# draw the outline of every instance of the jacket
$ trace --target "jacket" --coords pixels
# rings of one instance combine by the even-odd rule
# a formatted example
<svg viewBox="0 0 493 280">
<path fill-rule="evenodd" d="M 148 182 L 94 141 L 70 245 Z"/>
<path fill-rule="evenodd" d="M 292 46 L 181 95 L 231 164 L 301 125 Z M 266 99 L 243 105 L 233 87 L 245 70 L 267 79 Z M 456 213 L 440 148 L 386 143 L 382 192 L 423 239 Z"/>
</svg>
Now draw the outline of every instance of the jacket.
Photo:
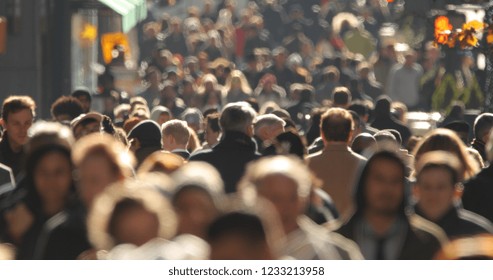
<svg viewBox="0 0 493 280">
<path fill-rule="evenodd" d="M 490 166 L 482 170 L 474 177 L 470 179 L 464 183 L 464 190 L 462 200 L 464 208 L 468 210 L 478 214 L 484 217 L 493 222 L 493 203 L 491 203 L 493 196 L 493 190 L 492 186 L 493 178 L 493 164 L 490 164 Z"/>
<path fill-rule="evenodd" d="M 210 164 L 216 168 L 220 174 L 225 184 L 225 189 L 226 193 L 231 193 L 236 192 L 237 184 L 243 175 L 243 174 L 248 163 L 257 159 L 261 156 L 257 151 L 257 146 L 253 139 L 243 133 L 234 131 L 226 131 L 223 137 L 218 144 L 211 149 L 198 151 L 197 153 L 192 154 L 189 160 L 192 161 L 204 161 Z"/>
</svg>

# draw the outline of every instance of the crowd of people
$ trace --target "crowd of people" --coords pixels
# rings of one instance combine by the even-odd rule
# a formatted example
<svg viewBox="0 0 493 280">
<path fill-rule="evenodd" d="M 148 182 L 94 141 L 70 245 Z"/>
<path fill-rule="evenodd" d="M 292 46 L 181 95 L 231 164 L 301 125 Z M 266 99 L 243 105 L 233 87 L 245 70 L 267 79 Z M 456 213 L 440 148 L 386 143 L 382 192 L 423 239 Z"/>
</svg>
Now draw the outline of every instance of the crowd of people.
<svg viewBox="0 0 493 280">
<path fill-rule="evenodd" d="M 215 10 L 209 0 L 202 11 L 190 6 L 186 20 L 165 17 L 142 24 L 140 69 L 146 88 L 132 97 L 115 87 L 114 67 L 124 67 L 124 51 L 119 46 L 105 72 L 99 76 L 96 94 L 83 87 L 57 99 L 51 106 L 51 120 L 36 120 L 36 104 L 28 95 L 12 95 L 3 100 L 1 113 L 0 168 L 0 258 L 25 259 L 330 259 L 448 259 L 493 258 L 491 248 L 493 232 L 493 194 L 490 188 L 493 177 L 493 113 L 478 114 L 472 126 L 463 118 L 465 109 L 480 109 L 481 93 L 469 54 L 463 55 L 461 67 L 449 77 L 462 77 L 462 84 L 454 83 L 454 99 L 440 91 L 441 80 L 448 72 L 440 59 L 440 49 L 425 41 L 420 49 L 396 50 L 396 44 L 382 40 L 379 30 L 385 22 L 394 21 L 398 9 L 385 1 L 265 1 L 252 1 L 238 18 L 234 1 L 226 1 Z M 417 135 L 406 122 L 407 110 L 431 110 L 435 106 L 448 116 L 424 135 Z M 358 23 L 351 23 L 351 13 Z"/>
</svg>

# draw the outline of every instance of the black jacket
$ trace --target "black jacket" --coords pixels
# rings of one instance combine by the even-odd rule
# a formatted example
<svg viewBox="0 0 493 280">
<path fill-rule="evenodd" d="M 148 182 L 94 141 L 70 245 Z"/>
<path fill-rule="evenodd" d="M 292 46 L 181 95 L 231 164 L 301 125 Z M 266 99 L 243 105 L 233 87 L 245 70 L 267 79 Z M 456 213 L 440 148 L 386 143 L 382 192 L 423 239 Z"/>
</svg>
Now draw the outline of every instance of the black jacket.
<svg viewBox="0 0 493 280">
<path fill-rule="evenodd" d="M 257 159 L 261 156 L 257 151 L 256 143 L 244 133 L 232 131 L 226 131 L 223 137 L 219 143 L 211 149 L 197 152 L 190 157 L 190 161 L 204 161 L 214 166 L 219 172 L 225 184 L 225 191 L 228 193 L 232 193 L 236 191 L 236 187 L 245 170 L 247 163 Z"/>
<path fill-rule="evenodd" d="M 467 210 L 460 208 L 455 207 L 451 207 L 450 211 L 449 211 L 441 218 L 437 221 L 434 221 L 434 223 L 442 228 L 447 235 L 449 239 L 454 239 L 459 238 L 465 236 L 469 236 L 479 234 L 489 233 L 489 234 L 493 233 L 493 225 L 485 218 Z M 418 204 L 415 208 L 416 213 L 426 219 L 427 219 L 420 209 Z"/>
<path fill-rule="evenodd" d="M 462 198 L 464 208 L 468 210 L 478 214 L 484 217 L 493 222 L 493 202 L 492 204 L 493 196 L 493 164 L 490 164 L 490 166 L 482 170 L 474 177 L 470 179 L 464 183 L 464 192 Z"/>
<path fill-rule="evenodd" d="M 11 168 L 14 176 L 16 177 L 20 173 L 23 168 L 24 161 L 25 157 L 25 153 L 22 149 L 20 153 L 15 153 L 11 148 L 8 139 L 8 132 L 5 132 L 1 141 L 0 142 L 0 162 L 6 165 Z"/>
<path fill-rule="evenodd" d="M 481 156 L 483 160 L 484 161 L 488 161 L 488 159 L 486 155 L 485 143 L 477 139 L 474 139 L 471 144 L 471 147 L 478 151 Z"/>
</svg>

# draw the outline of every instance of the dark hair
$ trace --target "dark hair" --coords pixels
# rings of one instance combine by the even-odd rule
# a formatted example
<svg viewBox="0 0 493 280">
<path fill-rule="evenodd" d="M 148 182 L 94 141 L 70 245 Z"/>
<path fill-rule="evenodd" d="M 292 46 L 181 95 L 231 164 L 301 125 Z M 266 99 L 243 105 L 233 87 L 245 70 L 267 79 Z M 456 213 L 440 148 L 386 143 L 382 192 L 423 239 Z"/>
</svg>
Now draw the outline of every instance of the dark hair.
<svg viewBox="0 0 493 280">
<path fill-rule="evenodd" d="M 61 96 L 52 104 L 51 109 L 51 114 L 54 119 L 61 115 L 68 115 L 71 121 L 83 113 L 83 108 L 81 103 L 77 98 L 70 96 Z"/>
<path fill-rule="evenodd" d="M 359 101 L 354 101 L 347 109 L 355 112 L 361 117 L 368 115 L 369 115 L 369 110 L 367 106 L 363 103 Z"/>
<path fill-rule="evenodd" d="M 366 182 L 369 176 L 370 168 L 376 161 L 381 160 L 385 160 L 390 161 L 396 164 L 402 170 L 402 174 L 403 184 L 405 184 L 406 166 L 402 158 L 396 153 L 391 151 L 386 150 L 382 150 L 373 154 L 367 162 L 361 173 L 359 181 L 356 189 L 356 193 L 355 200 L 357 207 L 356 214 L 362 214 L 366 207 Z M 403 196 L 399 213 L 405 215 L 406 200 Z"/>
<path fill-rule="evenodd" d="M 71 96 L 76 98 L 85 97 L 91 102 L 92 98 L 89 89 L 83 88 L 77 88 L 71 95 Z"/>
<path fill-rule="evenodd" d="M 343 141 L 345 142 L 349 140 L 349 137 L 354 125 L 352 116 L 347 110 L 340 108 L 331 108 L 325 112 L 322 116 L 320 127 L 322 132 L 324 136 L 327 141 Z"/>
<path fill-rule="evenodd" d="M 351 93 L 348 88 L 344 87 L 337 87 L 333 90 L 332 94 L 332 98 L 335 105 L 344 105 L 350 103 L 351 99 Z"/>
<path fill-rule="evenodd" d="M 255 111 L 255 112 L 259 113 L 260 107 L 256 99 L 252 97 L 249 98 L 244 101 L 248 103 L 249 103 Z"/>
<path fill-rule="evenodd" d="M 22 110 L 27 109 L 31 111 L 33 116 L 35 115 L 35 111 L 36 107 L 34 100 L 31 97 L 27 96 L 9 96 L 8 98 L 4 100 L 2 108 L 2 118 L 4 121 L 8 121 L 8 116 L 12 113 L 16 113 Z"/>
<path fill-rule="evenodd" d="M 483 113 L 477 117 L 474 123 L 474 134 L 476 139 L 481 139 L 486 134 L 490 131 L 493 126 L 493 114 L 489 113 Z"/>
<path fill-rule="evenodd" d="M 225 236 L 233 234 L 242 236 L 249 243 L 254 246 L 262 242 L 266 242 L 267 239 L 265 230 L 261 220 L 257 215 L 241 212 L 230 212 L 216 219 L 209 227 L 207 234 L 207 241 L 211 244 L 224 238 Z"/>
<path fill-rule="evenodd" d="M 219 123 L 220 114 L 218 113 L 212 113 L 214 114 L 209 114 L 206 118 L 207 125 L 215 132 L 220 132 L 221 130 Z"/>
</svg>

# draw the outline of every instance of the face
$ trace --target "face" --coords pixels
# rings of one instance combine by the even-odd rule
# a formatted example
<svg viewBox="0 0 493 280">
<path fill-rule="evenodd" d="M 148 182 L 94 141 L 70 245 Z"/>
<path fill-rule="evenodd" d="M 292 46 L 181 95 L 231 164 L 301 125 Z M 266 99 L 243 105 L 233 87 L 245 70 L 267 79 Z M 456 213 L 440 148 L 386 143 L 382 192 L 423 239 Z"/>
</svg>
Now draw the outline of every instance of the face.
<svg viewBox="0 0 493 280">
<path fill-rule="evenodd" d="M 69 193 L 72 182 L 72 171 L 70 159 L 65 155 L 59 152 L 51 152 L 45 155 L 44 155 L 37 165 L 34 171 L 34 181 L 36 190 L 44 203 L 55 203 L 65 201 Z"/>
<path fill-rule="evenodd" d="M 9 141 L 12 146 L 16 146 L 18 147 L 23 145 L 27 143 L 28 139 L 28 135 L 27 133 L 33 122 L 33 115 L 30 109 L 24 109 L 17 112 L 9 114 L 7 120 L 4 120 L 3 123 L 5 130 L 8 131 L 8 135 Z"/>
<path fill-rule="evenodd" d="M 175 199 L 175 209 L 179 220 L 178 229 L 178 233 L 182 234 L 187 233 L 203 238 L 205 238 L 207 228 L 216 216 L 217 215 L 217 211 L 213 202 L 209 195 L 202 191 L 192 189 L 192 190 L 182 190 Z"/>
<path fill-rule="evenodd" d="M 415 189 L 419 207 L 424 213 L 428 219 L 435 221 L 441 218 L 453 205 L 455 190 L 454 184 L 453 184 L 450 172 L 443 168 L 432 168 L 422 171 L 418 176 L 418 180 Z"/>
<path fill-rule="evenodd" d="M 89 208 L 97 195 L 101 193 L 106 187 L 112 183 L 117 182 L 120 178 L 111 167 L 109 161 L 104 156 L 92 155 L 83 161 L 78 168 L 79 179 L 78 182 L 78 191 L 83 202 Z"/>
<path fill-rule="evenodd" d="M 91 103 L 89 99 L 85 96 L 80 96 L 76 98 L 81 102 L 83 108 L 83 112 L 87 113 L 88 112 L 89 112 L 91 105 Z"/>
<path fill-rule="evenodd" d="M 164 123 L 170 120 L 171 118 L 171 116 L 170 115 L 166 113 L 162 113 L 159 117 L 157 121 L 160 126 Z"/>
<path fill-rule="evenodd" d="M 205 138 L 207 142 L 209 145 L 213 145 L 218 142 L 219 132 L 214 132 L 208 124 L 206 127 L 205 134 Z"/>
<path fill-rule="evenodd" d="M 296 183 L 292 180 L 282 175 L 271 175 L 262 180 L 257 188 L 258 194 L 273 203 L 281 219 L 285 232 L 288 233 L 297 228 L 297 218 L 303 211 L 304 201 L 298 196 Z"/>
<path fill-rule="evenodd" d="M 273 140 L 275 138 L 280 134 L 284 132 L 284 126 L 282 124 L 278 124 L 271 127 L 270 134 L 270 139 L 268 140 Z"/>
<path fill-rule="evenodd" d="M 366 183 L 366 198 L 367 210 L 377 214 L 391 216 L 396 215 L 399 210 L 399 207 L 402 202 L 404 195 L 404 173 L 400 166 L 388 159 L 376 159 L 370 167 Z"/>
<path fill-rule="evenodd" d="M 148 211 L 141 207 L 134 207 L 127 209 L 115 218 L 114 236 L 118 244 L 128 243 L 141 246 L 159 235 L 159 221 L 156 215 Z"/>
</svg>

